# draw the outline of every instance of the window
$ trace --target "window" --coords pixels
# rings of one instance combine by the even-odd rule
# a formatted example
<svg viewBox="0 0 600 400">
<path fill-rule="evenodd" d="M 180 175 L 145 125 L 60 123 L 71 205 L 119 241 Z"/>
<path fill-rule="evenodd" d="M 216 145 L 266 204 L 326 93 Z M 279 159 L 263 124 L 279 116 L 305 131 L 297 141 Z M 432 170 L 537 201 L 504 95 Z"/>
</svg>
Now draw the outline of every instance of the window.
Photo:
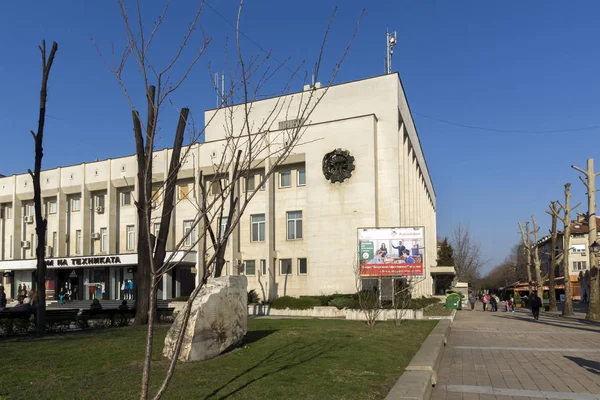
<svg viewBox="0 0 600 400">
<path fill-rule="evenodd" d="M 218 195 L 222 193 L 228 185 L 228 180 L 229 179 L 225 178 L 220 180 L 216 179 L 215 179 L 210 182 L 212 195 Z"/>
<path fill-rule="evenodd" d="M 287 188 L 291 187 L 291 171 L 287 171 L 283 172 L 280 172 L 280 180 L 279 184 L 280 188 Z"/>
<path fill-rule="evenodd" d="M 5 210 L 6 218 L 7 219 L 12 219 L 13 215 L 12 210 L 12 206 L 7 206 Z"/>
<path fill-rule="evenodd" d="M 281 259 L 280 262 L 280 275 L 291 275 L 292 273 L 292 260 L 290 259 Z"/>
<path fill-rule="evenodd" d="M 226 217 L 222 217 L 224 218 L 221 218 L 219 230 L 219 237 L 221 240 L 224 236 L 227 226 L 228 218 Z"/>
<path fill-rule="evenodd" d="M 101 239 L 101 252 L 107 252 L 108 240 L 107 228 L 102 228 L 100 229 Z"/>
<path fill-rule="evenodd" d="M 290 240 L 302 239 L 302 211 L 292 211 L 287 213 L 287 239 Z"/>
<path fill-rule="evenodd" d="M 28 214 L 26 215 L 33 216 L 35 215 L 35 208 L 34 204 L 29 204 L 27 208 Z"/>
<path fill-rule="evenodd" d="M 13 256 L 13 237 L 14 236 L 10 235 L 9 242 L 9 257 L 12 258 Z"/>
<path fill-rule="evenodd" d="M 122 195 L 122 205 L 131 205 L 131 192 L 123 192 Z"/>
<path fill-rule="evenodd" d="M 579 271 L 586 270 L 586 261 L 576 261 L 578 262 L 573 262 L 573 270 L 575 271 Z"/>
<path fill-rule="evenodd" d="M 127 225 L 126 228 L 127 236 L 127 240 L 126 244 L 127 250 L 134 250 L 135 246 L 134 241 L 135 243 L 135 227 L 132 225 Z"/>
<path fill-rule="evenodd" d="M 75 254 L 81 254 L 82 238 L 81 230 L 76 230 L 75 239 Z"/>
<path fill-rule="evenodd" d="M 306 185 L 306 178 L 305 169 L 298 169 L 297 174 L 297 184 L 298 186 L 302 186 Z"/>
<path fill-rule="evenodd" d="M 586 250 L 586 245 L 584 244 L 575 244 L 573 245 L 572 246 L 572 251 L 576 253 L 579 252 L 585 252 Z"/>
<path fill-rule="evenodd" d="M 105 196 L 103 195 L 99 195 L 97 196 L 96 197 L 96 206 L 103 207 L 105 206 Z"/>
<path fill-rule="evenodd" d="M 306 275 L 307 273 L 307 259 L 305 258 L 300 258 L 296 261 L 298 261 L 298 271 L 299 275 Z"/>
<path fill-rule="evenodd" d="M 251 215 L 251 242 L 260 242 L 265 240 L 265 215 L 263 214 Z"/>
<path fill-rule="evenodd" d="M 250 276 L 254 276 L 256 273 L 256 269 L 255 260 L 246 260 L 244 261 L 245 265 L 245 275 Z"/>
<path fill-rule="evenodd" d="M 246 192 L 251 192 L 255 190 L 255 176 L 253 175 L 251 175 L 246 177 Z"/>
<path fill-rule="evenodd" d="M 49 214 L 56 214 L 57 210 L 57 202 L 55 201 L 49 201 L 48 204 L 48 210 Z"/>
<path fill-rule="evenodd" d="M 189 186 L 188 184 L 179 186 L 178 197 L 179 200 L 183 199 L 187 199 L 190 193 Z"/>
<path fill-rule="evenodd" d="M 196 232 L 194 228 L 193 230 L 193 222 L 195 221 L 187 220 L 189 221 L 184 221 L 184 236 L 188 235 L 185 239 L 185 245 L 188 246 L 192 246 L 196 241 Z"/>
<path fill-rule="evenodd" d="M 153 209 L 157 208 L 160 204 L 161 190 L 159 189 L 161 188 L 152 190 L 151 201 L 151 206 Z"/>
<path fill-rule="evenodd" d="M 262 259 L 260 260 L 261 274 L 264 276 L 268 275 L 267 274 L 266 260 Z"/>
<path fill-rule="evenodd" d="M 53 232 L 52 239 L 52 252 L 51 256 L 56 256 L 58 252 L 57 245 L 58 240 L 57 233 L 58 232 Z"/>
<path fill-rule="evenodd" d="M 72 211 L 75 212 L 80 211 L 80 198 L 73 198 L 72 201 Z"/>
</svg>

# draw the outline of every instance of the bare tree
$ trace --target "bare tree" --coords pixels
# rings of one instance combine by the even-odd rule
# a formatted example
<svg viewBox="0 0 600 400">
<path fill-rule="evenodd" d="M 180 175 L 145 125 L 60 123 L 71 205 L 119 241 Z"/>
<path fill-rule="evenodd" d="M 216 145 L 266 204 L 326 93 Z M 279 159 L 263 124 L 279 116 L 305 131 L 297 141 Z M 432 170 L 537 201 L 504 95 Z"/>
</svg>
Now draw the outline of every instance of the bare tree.
<svg viewBox="0 0 600 400">
<path fill-rule="evenodd" d="M 468 225 L 464 227 L 460 225 L 453 230 L 451 237 L 451 243 L 454 257 L 456 274 L 455 281 L 462 281 L 471 282 L 478 278 L 480 273 L 481 268 L 485 263 L 481 256 L 480 243 L 475 241 L 475 239 L 471 236 Z"/>
<path fill-rule="evenodd" d="M 528 284 L 529 291 L 528 292 L 528 296 L 531 297 L 531 284 L 532 280 L 531 271 L 531 258 L 532 252 L 531 233 L 530 229 L 529 222 L 525 222 L 525 230 L 520 222 L 518 222 L 521 234 L 524 249 L 526 257 L 526 265 Z"/>
<path fill-rule="evenodd" d="M 551 211 L 558 219 L 562 220 L 564 226 L 562 260 L 564 277 L 565 297 L 565 302 L 562 314 L 565 315 L 573 315 L 573 310 L 571 290 L 570 277 L 569 257 L 570 247 L 570 232 L 571 224 L 570 217 L 571 211 L 578 207 L 581 204 L 579 203 L 572 208 L 570 204 L 570 189 L 571 183 L 564 184 L 565 201 L 564 205 L 557 201 L 559 206 L 558 210 L 551 209 Z M 562 218 L 560 214 L 561 210 L 563 214 Z"/>
<path fill-rule="evenodd" d="M 550 256 L 549 281 L 549 311 L 556 311 L 557 309 L 556 300 L 555 277 L 556 266 L 561 262 L 563 255 L 556 252 L 558 234 L 557 229 L 557 222 L 559 209 L 555 200 L 550 203 L 550 210 L 545 212 L 552 216 L 551 231 L 551 248 L 549 256 Z"/>
<path fill-rule="evenodd" d="M 393 278 L 393 296 L 394 318 L 395 325 L 400 325 L 409 311 L 411 311 L 412 299 L 412 295 L 417 285 L 422 282 L 425 278 L 420 276 L 414 275 L 409 267 L 407 275 L 402 278 Z"/>
<path fill-rule="evenodd" d="M 40 177 L 43 154 L 43 139 L 45 123 L 47 96 L 47 86 L 50 72 L 58 46 L 54 41 L 48 56 L 46 52 L 46 44 L 44 40 L 39 48 L 41 52 L 42 60 L 42 78 L 40 94 L 40 101 L 38 125 L 38 132 L 30 131 L 35 143 L 35 162 L 34 171 L 28 170 L 32 178 L 34 190 L 34 203 L 37 241 L 36 256 L 36 290 L 38 299 L 36 317 L 37 332 L 39 336 L 43 336 L 45 332 L 46 296 L 45 280 L 46 276 L 45 251 L 47 225 L 47 221 L 42 212 L 42 202 Z"/>
<path fill-rule="evenodd" d="M 376 325 L 378 318 L 382 311 L 380 299 L 380 293 L 378 289 L 378 285 L 371 287 L 365 287 L 365 280 L 361 278 L 360 271 L 360 266 L 358 262 L 354 260 L 354 265 L 356 288 L 360 311 L 364 316 L 366 325 L 372 327 Z M 373 279 L 379 279 L 378 277 Z"/>
<path fill-rule="evenodd" d="M 587 158 L 587 171 L 573 165 L 572 168 L 584 174 L 585 178 L 579 177 L 587 190 L 588 206 L 587 220 L 589 229 L 588 234 L 588 248 L 590 271 L 590 291 L 589 302 L 586 319 L 594 321 L 600 321 L 600 281 L 597 254 L 591 251 L 593 245 L 597 239 L 597 217 L 596 219 L 595 180 L 600 173 L 594 173 L 594 162 L 593 158 Z"/>
<path fill-rule="evenodd" d="M 177 200 L 173 194 L 179 171 L 203 131 L 195 129 L 192 118 L 192 126 L 187 126 L 190 136 L 190 145 L 183 147 L 182 138 L 187 125 L 188 109 L 180 109 L 174 145 L 179 147 L 181 155 L 173 153 L 167 175 L 157 188 L 157 182 L 152 182 L 152 156 L 161 109 L 167 102 L 174 106 L 170 96 L 181 86 L 209 43 L 203 35 L 197 50 L 179 78 L 174 79 L 169 74 L 199 26 L 199 18 L 202 8 L 200 4 L 180 46 L 162 70 L 148 59 L 149 48 L 166 15 L 170 2 L 167 2 L 163 12 L 148 35 L 144 28 L 140 3 L 136 2 L 137 29 L 133 29 L 123 0 L 117 0 L 125 25 L 128 43 L 121 62 L 115 67 L 108 67 L 120 83 L 132 109 L 138 166 L 139 192 L 137 202 L 139 223 L 138 256 L 138 270 L 144 269 L 135 279 L 147 280 L 147 292 L 138 283 L 137 314 L 147 312 L 146 354 L 143 366 L 141 398 L 145 400 L 150 396 L 149 392 L 156 291 L 161 278 L 179 263 L 174 259 L 176 253 L 186 253 L 201 243 L 201 252 L 198 284 L 190 296 L 182 317 L 181 329 L 178 333 L 175 348 L 165 376 L 152 398 L 157 400 L 165 393 L 175 370 L 191 313 L 192 304 L 210 277 L 221 275 L 225 261 L 225 251 L 228 241 L 249 203 L 262 187 L 273 184 L 273 175 L 298 145 L 304 144 L 302 140 L 312 114 L 333 83 L 357 31 L 360 19 L 347 46 L 331 73 L 331 77 L 322 88 L 314 87 L 297 95 L 288 95 L 292 80 L 298 78 L 299 66 L 290 76 L 270 112 L 257 118 L 253 116 L 254 103 L 266 83 L 284 67 L 284 63 L 273 69 L 266 65 L 271 53 L 248 58 L 243 55 L 240 43 L 240 26 L 243 1 L 239 4 L 236 28 L 236 67 L 230 70 L 229 91 L 223 94 L 220 107 L 205 123 L 206 128 L 216 117 L 221 118 L 225 132 L 221 152 L 213 160 L 211 174 L 193 177 L 200 192 Z M 176 201 L 187 201 L 195 207 L 196 214 L 191 227 L 175 245 L 168 257 L 165 251 L 170 216 Z M 123 79 L 123 69 L 129 57 L 134 59 L 142 75 L 147 107 L 147 124 L 143 124 Z M 250 177 L 250 172 L 264 165 L 264 173 L 252 190 L 247 186 L 242 196 L 242 184 Z M 280 131 L 274 126 L 281 115 L 299 122 Z M 316 80 L 331 24 L 330 19 L 315 67 Z M 154 239 L 151 234 L 151 223 L 160 218 L 159 236 Z M 161 209 L 157 217 L 153 217 L 152 209 Z M 227 221 L 223 229 L 220 223 L 226 216 Z M 140 309 L 141 298 L 148 305 Z M 199 230 L 198 237 L 191 236 Z M 152 79 L 157 85 L 149 84 Z"/>
<path fill-rule="evenodd" d="M 536 279 L 537 295 L 541 298 L 543 298 L 543 279 L 541 273 L 541 264 L 539 254 L 539 228 L 536 222 L 535 216 L 532 216 L 533 229 L 531 233 L 533 236 L 533 244 L 532 251 L 534 268 Z"/>
</svg>

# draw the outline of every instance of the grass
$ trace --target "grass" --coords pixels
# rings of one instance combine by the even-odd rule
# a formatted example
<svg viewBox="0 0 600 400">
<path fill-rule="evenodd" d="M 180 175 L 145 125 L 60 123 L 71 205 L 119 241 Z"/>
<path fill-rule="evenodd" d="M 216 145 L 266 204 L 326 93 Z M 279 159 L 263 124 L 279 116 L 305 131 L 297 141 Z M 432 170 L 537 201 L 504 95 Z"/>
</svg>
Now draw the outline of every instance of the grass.
<svg viewBox="0 0 600 400">
<path fill-rule="evenodd" d="M 203 362 L 179 363 L 165 399 L 381 399 L 385 396 L 435 325 L 437 321 L 406 321 L 400 327 L 386 322 L 370 328 L 357 321 L 317 320 L 251 319 L 248 324 L 248 334 L 244 346 L 215 359 Z M 26 399 L 138 399 L 144 346 L 145 332 L 143 326 L 111 329 L 87 333 L 70 334 L 50 339 L 0 343 L 0 353 L 3 371 L 0 375 L 0 397 L 7 400 Z M 163 342 L 168 326 L 159 326 L 156 331 L 153 356 L 152 387 L 156 389 L 168 363 L 161 355 Z"/>
<path fill-rule="evenodd" d="M 441 303 L 437 303 L 435 304 L 430 305 L 424 309 L 423 314 L 425 316 L 450 316 L 453 310 L 445 308 L 445 305 Z"/>
</svg>

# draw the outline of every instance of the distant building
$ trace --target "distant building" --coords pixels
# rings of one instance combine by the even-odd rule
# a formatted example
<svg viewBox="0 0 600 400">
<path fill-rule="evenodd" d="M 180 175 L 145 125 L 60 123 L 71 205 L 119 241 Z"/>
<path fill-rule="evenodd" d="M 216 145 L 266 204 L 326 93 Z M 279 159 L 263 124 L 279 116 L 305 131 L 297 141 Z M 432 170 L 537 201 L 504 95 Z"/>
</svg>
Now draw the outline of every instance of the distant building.
<svg viewBox="0 0 600 400">
<path fill-rule="evenodd" d="M 246 274 L 250 289 L 255 289 L 261 298 L 355 292 L 356 288 L 357 233 L 359 228 L 424 227 L 425 236 L 414 253 L 404 257 L 416 257 L 423 262 L 423 275 L 415 290 L 417 295 L 431 295 L 433 288 L 431 272 L 436 262 L 436 197 L 430 175 L 402 85 L 396 73 L 332 86 L 307 123 L 302 143 L 255 197 L 228 242 L 226 274 Z M 47 248 L 48 273 L 46 279 L 49 297 L 66 284 L 75 290 L 78 299 L 116 299 L 129 298 L 137 264 L 137 216 L 134 200 L 137 196 L 137 167 L 135 155 L 45 170 L 41 175 L 44 216 L 48 219 Z M 36 245 L 32 181 L 27 173 L 0 178 L 0 271 L 9 294 L 14 296 L 19 285 L 33 286 Z M 192 222 L 197 212 L 191 200 L 200 190 L 195 178 L 202 173 L 209 180 L 214 160 L 222 155 L 225 133 L 221 122 L 207 126 L 205 143 L 194 144 L 179 173 L 175 199 L 176 203 L 166 251 L 174 251 L 176 245 L 193 226 Z M 188 248 L 191 253 L 174 255 L 179 264 L 161 281 L 158 297 L 164 299 L 189 294 L 196 284 L 196 271 L 202 270 L 204 257 L 191 234 Z M 345 151 L 355 159 L 352 176 L 340 183 L 332 183 L 323 174 L 323 156 L 337 149 Z M 160 188 L 173 150 L 165 149 L 154 153 L 153 185 Z M 259 125 L 260 120 L 275 107 L 280 97 L 253 102 L 251 126 Z M 252 187 L 268 168 L 261 164 L 239 190 Z M 223 121 L 222 109 L 206 111 L 206 120 Z M 295 122 L 283 112 L 277 125 L 281 130 Z M 160 217 L 160 204 L 152 215 Z M 157 218 L 152 226 L 155 231 L 159 226 Z"/>
</svg>

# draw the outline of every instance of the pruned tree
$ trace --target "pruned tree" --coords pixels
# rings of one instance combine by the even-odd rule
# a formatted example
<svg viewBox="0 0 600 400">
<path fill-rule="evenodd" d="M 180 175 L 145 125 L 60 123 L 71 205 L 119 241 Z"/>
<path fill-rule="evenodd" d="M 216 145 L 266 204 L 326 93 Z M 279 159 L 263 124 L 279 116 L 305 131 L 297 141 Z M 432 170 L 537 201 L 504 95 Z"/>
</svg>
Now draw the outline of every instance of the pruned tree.
<svg viewBox="0 0 600 400">
<path fill-rule="evenodd" d="M 541 274 L 541 264 L 539 254 L 539 227 L 537 224 L 535 216 L 532 215 L 532 219 L 533 229 L 531 233 L 533 237 L 532 255 L 535 274 L 536 279 L 537 295 L 541 298 L 543 298 L 543 285 L 544 281 Z"/>
<path fill-rule="evenodd" d="M 460 281 L 471 282 L 475 280 L 479 277 L 481 268 L 485 263 L 481 255 L 480 243 L 475 240 L 470 233 L 469 226 L 464 227 L 460 225 L 453 230 L 451 236 L 450 243 L 452 247 L 455 264 L 454 264 L 456 272 L 455 282 Z"/>
<path fill-rule="evenodd" d="M 558 205 L 559 205 L 558 210 L 551 209 L 551 212 L 559 219 L 563 222 L 564 231 L 563 238 L 562 260 L 565 292 L 565 302 L 562 314 L 566 316 L 573 315 L 573 310 L 570 278 L 569 255 L 571 246 L 570 245 L 570 235 L 571 223 L 570 219 L 571 211 L 578 207 L 580 203 L 571 208 L 570 199 L 571 198 L 570 189 L 571 183 L 564 184 L 565 201 L 564 205 L 557 201 Z M 564 213 L 561 218 L 560 212 Z"/>
<path fill-rule="evenodd" d="M 551 249 L 549 254 L 550 258 L 549 279 L 549 311 L 557 311 L 556 298 L 555 280 L 556 278 L 556 266 L 562 261 L 563 254 L 556 251 L 558 235 L 557 226 L 558 213 L 559 211 L 556 200 L 550 203 L 550 208 L 547 212 L 552 218 L 550 234 L 551 234 Z"/>
<path fill-rule="evenodd" d="M 313 86 L 297 95 L 289 95 L 292 80 L 303 78 L 299 74 L 300 66 L 289 76 L 270 112 L 254 115 L 254 102 L 261 97 L 261 90 L 269 80 L 287 66 L 285 62 L 273 69 L 267 65 L 271 53 L 246 58 L 241 49 L 240 29 L 243 0 L 239 3 L 236 28 L 236 66 L 229 70 L 229 90 L 222 93 L 221 105 L 205 122 L 204 129 L 195 129 L 191 112 L 185 108 L 178 109 L 171 95 L 182 85 L 210 42 L 203 35 L 188 64 L 182 68 L 173 68 L 192 39 L 193 32 L 202 30 L 199 22 L 203 3 L 198 7 L 179 47 L 161 70 L 148 56 L 151 44 L 166 16 L 171 2 L 167 1 L 163 12 L 149 32 L 144 28 L 140 2 L 136 2 L 135 23 L 131 23 L 123 0 L 117 0 L 125 25 L 127 45 L 122 59 L 115 68 L 107 65 L 122 87 L 132 109 L 138 171 L 138 262 L 138 295 L 136 299 L 137 314 L 147 314 L 146 352 L 142 372 L 141 399 L 159 399 L 166 391 L 173 375 L 187 329 L 193 303 L 211 276 L 221 276 L 225 264 L 227 244 L 250 202 L 263 186 L 274 185 L 273 176 L 297 146 L 305 144 L 302 140 L 313 113 L 333 83 L 357 31 L 360 18 L 347 46 L 323 87 L 319 88 Z M 176 254 L 188 254 L 193 249 L 200 249 L 197 284 L 180 316 L 182 322 L 165 376 L 152 396 L 149 392 L 156 293 L 162 278 L 177 265 Z M 218 117 L 224 131 L 221 150 L 212 159 L 211 173 L 201 172 L 193 177 L 198 190 L 184 196 L 175 196 L 178 174 L 204 130 Z M 180 149 L 172 152 L 169 168 L 162 182 L 152 182 L 152 161 L 161 114 L 167 103 L 176 109 L 179 117 L 174 142 Z M 165 252 L 171 215 L 176 204 L 183 201 L 194 206 L 195 214 L 192 223 L 181 239 L 175 242 L 169 255 Z M 141 123 L 142 118 L 133 101 L 123 77 L 124 68 L 129 58 L 133 58 L 141 74 L 147 109 L 146 124 Z M 260 165 L 264 171 L 254 188 L 242 190 L 243 184 Z M 332 16 L 324 36 L 314 71 L 317 79 L 327 37 L 331 27 Z M 300 122 L 280 130 L 275 127 L 281 115 Z M 151 225 L 160 220 L 159 234 L 153 238 Z M 189 145 L 183 145 L 183 136 L 186 129 L 190 134 Z M 177 79 L 171 76 L 174 70 L 183 71 Z"/>
<path fill-rule="evenodd" d="M 589 230 L 588 233 L 588 248 L 590 272 L 590 289 L 589 302 L 586 317 L 587 320 L 600 321 L 600 283 L 598 261 L 596 253 L 591 251 L 593 245 L 597 239 L 597 227 L 595 190 L 595 179 L 600 173 L 594 173 L 594 162 L 593 158 L 588 158 L 586 170 L 573 165 L 572 168 L 582 173 L 585 177 L 578 176 L 587 189 L 588 205 L 587 221 Z"/>
<path fill-rule="evenodd" d="M 526 267 L 529 291 L 528 292 L 528 296 L 531 297 L 531 284 L 532 280 L 531 271 L 532 247 L 531 238 L 531 234 L 529 222 L 525 222 L 525 229 L 523 229 L 523 224 L 519 221 L 518 223 L 522 239 L 523 246 L 525 254 L 526 260 Z"/>
<path fill-rule="evenodd" d="M 42 56 L 42 78 L 40 94 L 40 103 L 37 133 L 33 131 L 30 131 L 35 143 L 35 160 L 34 171 L 28 170 L 33 182 L 34 194 L 35 224 L 35 229 L 37 238 L 36 257 L 36 290 L 38 299 L 36 315 L 36 320 L 37 334 L 42 337 L 45 333 L 46 295 L 45 281 L 46 277 L 45 248 L 46 242 L 47 221 L 42 212 L 41 181 L 41 169 L 43 154 L 43 140 L 46 114 L 47 92 L 48 79 L 58 46 L 54 41 L 49 54 L 47 55 L 45 39 L 39 48 Z"/>
</svg>

